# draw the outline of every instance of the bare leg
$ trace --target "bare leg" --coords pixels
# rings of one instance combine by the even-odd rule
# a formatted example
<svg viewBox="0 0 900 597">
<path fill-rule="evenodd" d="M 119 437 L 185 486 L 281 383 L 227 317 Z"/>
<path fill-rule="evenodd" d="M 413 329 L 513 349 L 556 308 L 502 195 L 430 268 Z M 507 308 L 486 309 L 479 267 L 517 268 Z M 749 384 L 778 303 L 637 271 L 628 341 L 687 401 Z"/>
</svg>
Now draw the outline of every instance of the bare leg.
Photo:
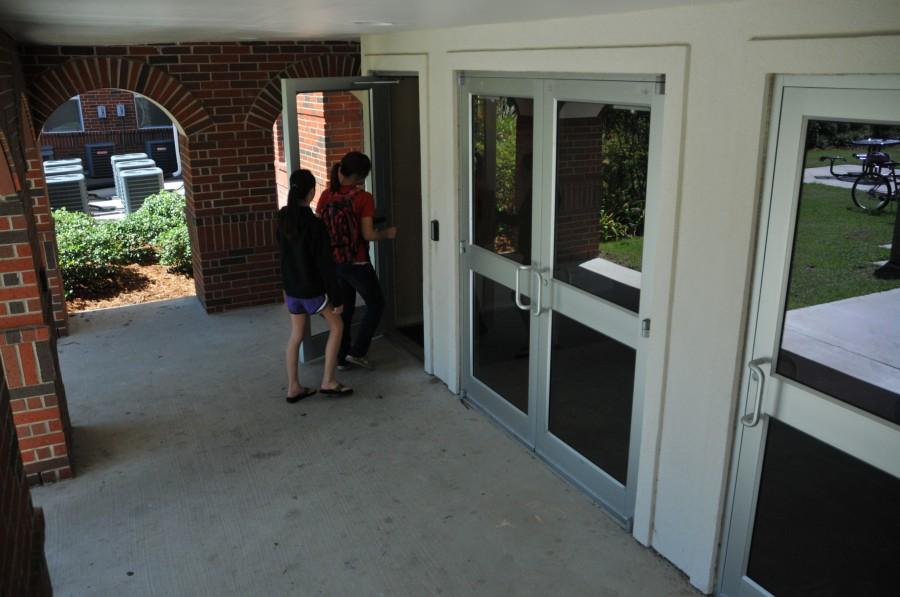
<svg viewBox="0 0 900 597">
<path fill-rule="evenodd" d="M 288 389 L 287 393 L 288 397 L 296 396 L 306 390 L 299 384 L 298 371 L 299 349 L 304 336 L 307 318 L 307 314 L 291 314 L 291 335 L 288 341 L 285 354 L 288 377 Z"/>
<path fill-rule="evenodd" d="M 335 369 L 337 364 L 338 354 L 341 345 L 343 330 L 343 322 L 341 316 L 333 313 L 330 303 L 320 313 L 329 325 L 329 334 L 325 351 L 325 360 L 321 388 L 324 389 L 334 389 L 339 385 L 335 376 Z"/>
</svg>

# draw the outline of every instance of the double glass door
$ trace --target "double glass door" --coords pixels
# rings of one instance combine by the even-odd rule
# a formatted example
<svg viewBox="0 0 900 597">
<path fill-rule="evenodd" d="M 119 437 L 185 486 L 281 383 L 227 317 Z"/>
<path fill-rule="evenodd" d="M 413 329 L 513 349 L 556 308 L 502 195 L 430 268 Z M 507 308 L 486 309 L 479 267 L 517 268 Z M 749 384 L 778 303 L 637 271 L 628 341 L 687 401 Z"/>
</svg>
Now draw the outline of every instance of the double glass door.
<svg viewBox="0 0 900 597">
<path fill-rule="evenodd" d="M 646 340 L 641 333 L 649 303 L 647 283 L 652 265 L 656 174 L 654 149 L 660 126 L 661 84 L 641 79 L 590 81 L 468 76 L 460 82 L 459 107 L 462 182 L 461 271 L 464 393 L 475 403 L 628 525 L 633 511 Z"/>
<path fill-rule="evenodd" d="M 900 139 L 900 80 L 896 77 L 836 77 L 832 80 L 784 79 L 778 86 L 770 184 L 761 228 L 755 306 L 755 329 L 751 328 L 745 396 L 738 428 L 735 479 L 727 522 L 720 594 L 732 596 L 769 595 L 896 595 L 900 580 L 900 389 L 900 268 L 898 247 L 900 226 L 896 198 L 880 211 L 854 201 L 854 195 L 879 191 L 860 176 L 867 150 L 855 142 L 882 140 L 886 156 L 892 139 Z M 879 161 L 879 174 L 888 177 L 899 156 Z M 829 156 L 839 157 L 838 166 L 828 169 Z"/>
</svg>

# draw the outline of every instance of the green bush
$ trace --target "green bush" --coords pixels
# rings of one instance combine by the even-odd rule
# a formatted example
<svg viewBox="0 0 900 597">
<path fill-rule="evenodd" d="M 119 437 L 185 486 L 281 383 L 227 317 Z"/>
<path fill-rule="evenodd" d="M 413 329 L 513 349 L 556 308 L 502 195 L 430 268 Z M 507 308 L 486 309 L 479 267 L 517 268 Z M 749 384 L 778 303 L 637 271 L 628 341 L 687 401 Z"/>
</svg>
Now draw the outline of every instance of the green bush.
<svg viewBox="0 0 900 597">
<path fill-rule="evenodd" d="M 189 235 L 186 223 L 182 222 L 179 226 L 171 228 L 162 234 L 158 240 L 159 246 L 160 264 L 168 266 L 169 272 L 174 272 L 187 274 L 192 271 L 191 248 Z"/>
<path fill-rule="evenodd" d="M 113 281 L 123 265 L 133 263 L 152 263 L 158 260 L 172 272 L 191 273 L 191 251 L 185 216 L 185 200 L 182 195 L 165 191 L 147 198 L 140 209 L 120 221 L 97 221 L 88 214 L 60 209 L 53 212 L 56 229 L 60 266 L 67 298 L 99 292 Z"/>
<path fill-rule="evenodd" d="M 629 236 L 629 229 L 628 225 L 620 221 L 616 214 L 601 209 L 599 215 L 599 224 L 600 242 L 614 241 L 625 238 Z"/>
<path fill-rule="evenodd" d="M 160 236 L 171 229 L 185 224 L 185 198 L 177 193 L 164 191 L 146 198 L 142 206 L 120 223 L 123 237 L 127 239 L 131 251 L 137 256 L 144 255 L 149 247 L 158 247 L 160 243 Z"/>
<path fill-rule="evenodd" d="M 69 299 L 77 294 L 97 291 L 112 280 L 118 272 L 124 260 L 125 251 L 115 224 L 95 220 L 88 214 L 60 209 L 53 212 L 58 246 L 58 262 L 63 275 L 65 296 Z"/>
</svg>

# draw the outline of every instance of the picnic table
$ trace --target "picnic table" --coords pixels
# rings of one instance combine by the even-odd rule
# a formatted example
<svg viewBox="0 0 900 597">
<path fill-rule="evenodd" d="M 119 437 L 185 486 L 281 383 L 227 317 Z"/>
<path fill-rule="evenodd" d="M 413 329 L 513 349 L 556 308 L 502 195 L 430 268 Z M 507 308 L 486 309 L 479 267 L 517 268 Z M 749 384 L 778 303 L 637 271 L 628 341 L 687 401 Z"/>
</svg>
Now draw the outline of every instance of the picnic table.
<svg viewBox="0 0 900 597">
<path fill-rule="evenodd" d="M 880 165 L 891 160 L 890 156 L 883 150 L 887 147 L 900 144 L 900 139 L 870 138 L 850 140 L 850 144 L 859 147 L 863 147 L 867 150 L 865 154 L 856 154 L 863 161 L 861 174 L 872 172 L 876 173 L 880 171 Z"/>
</svg>

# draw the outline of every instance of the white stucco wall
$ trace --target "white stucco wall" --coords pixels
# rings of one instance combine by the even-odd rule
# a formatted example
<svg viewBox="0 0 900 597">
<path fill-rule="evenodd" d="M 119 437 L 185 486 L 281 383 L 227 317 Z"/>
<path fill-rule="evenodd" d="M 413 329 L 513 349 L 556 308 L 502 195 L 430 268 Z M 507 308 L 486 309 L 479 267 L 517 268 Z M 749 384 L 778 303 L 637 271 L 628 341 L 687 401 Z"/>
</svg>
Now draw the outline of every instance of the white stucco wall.
<svg viewBox="0 0 900 597">
<path fill-rule="evenodd" d="M 744 368 L 742 351 L 755 242 L 756 215 L 769 119 L 770 74 L 900 73 L 900 3 L 895 0 L 784 0 L 740 2 L 586 18 L 368 36 L 363 39 L 364 71 L 412 71 L 420 74 L 424 220 L 441 220 L 441 242 L 427 242 L 426 316 L 430 321 L 432 340 L 425 365 L 453 389 L 458 388 L 459 356 L 458 305 L 458 189 L 455 72 L 462 70 L 607 73 L 665 73 L 667 82 L 662 151 L 662 220 L 653 285 L 653 336 L 650 349 L 634 534 L 687 573 L 694 585 L 707 593 L 713 589 L 728 478 L 738 385 Z"/>
</svg>

